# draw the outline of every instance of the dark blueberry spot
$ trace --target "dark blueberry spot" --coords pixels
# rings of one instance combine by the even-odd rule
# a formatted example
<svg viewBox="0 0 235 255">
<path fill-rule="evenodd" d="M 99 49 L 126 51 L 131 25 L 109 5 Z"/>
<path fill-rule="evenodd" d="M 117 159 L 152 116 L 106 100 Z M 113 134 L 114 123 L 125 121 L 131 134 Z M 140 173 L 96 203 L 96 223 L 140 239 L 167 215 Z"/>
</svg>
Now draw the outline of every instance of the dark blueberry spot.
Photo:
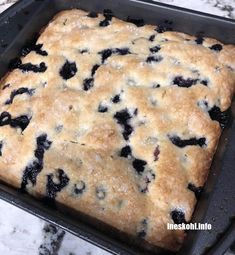
<svg viewBox="0 0 235 255">
<path fill-rule="evenodd" d="M 128 140 L 130 135 L 133 131 L 133 129 L 129 123 L 129 121 L 131 118 L 131 116 L 127 109 L 124 109 L 120 111 L 115 113 L 114 118 L 118 121 L 116 122 L 122 126 L 124 130 L 123 133 L 122 133 L 125 140 Z"/>
<path fill-rule="evenodd" d="M 147 63 L 158 62 L 160 62 L 163 58 L 160 56 L 149 56 L 146 60 Z"/>
<path fill-rule="evenodd" d="M 93 87 L 94 85 L 94 79 L 92 78 L 86 78 L 83 82 L 83 88 L 86 92 L 87 91 Z"/>
<path fill-rule="evenodd" d="M 173 221 L 175 224 L 179 224 L 186 223 L 185 216 L 184 212 L 178 209 L 174 209 L 176 210 L 171 211 L 171 217 Z"/>
<path fill-rule="evenodd" d="M 69 62 L 67 59 L 65 63 L 63 66 L 60 70 L 60 74 L 64 80 L 67 80 L 71 78 L 76 74 L 77 70 L 76 63 L 74 62 Z"/>
<path fill-rule="evenodd" d="M 220 108 L 216 106 L 213 106 L 208 112 L 210 116 L 211 119 L 214 120 L 218 121 L 220 124 L 221 128 L 225 128 L 231 121 L 231 110 L 230 108 L 227 110 L 223 112 L 221 112 Z"/>
<path fill-rule="evenodd" d="M 98 112 L 99 112 L 103 113 L 108 111 L 108 107 L 107 106 L 103 106 L 101 103 L 98 107 Z"/>
<path fill-rule="evenodd" d="M 129 137 L 133 131 L 133 129 L 131 125 L 127 124 L 124 126 L 124 130 L 123 133 L 122 133 L 125 140 L 128 140 L 129 138 Z"/>
<path fill-rule="evenodd" d="M 21 115 L 23 116 L 16 117 L 15 119 L 11 119 L 10 126 L 14 128 L 21 128 L 22 132 L 25 130 L 28 125 L 30 121 L 30 117 L 29 119 L 26 115 Z"/>
<path fill-rule="evenodd" d="M 48 198 L 53 200 L 56 196 L 57 193 L 59 192 L 68 185 L 69 181 L 70 181 L 69 177 L 65 174 L 64 170 L 60 169 L 56 169 L 56 173 L 55 174 L 51 174 L 47 176 L 47 186 L 46 184 L 47 192 L 47 196 Z M 57 178 L 59 182 L 59 183 L 53 181 L 53 178 Z"/>
<path fill-rule="evenodd" d="M 101 65 L 96 64 L 92 67 L 91 76 L 94 76 L 96 72 L 100 66 Z"/>
<path fill-rule="evenodd" d="M 4 142 L 0 141 L 0 156 L 2 156 L 2 151 L 3 143 Z"/>
<path fill-rule="evenodd" d="M 155 175 L 152 170 L 146 170 L 148 171 L 144 171 L 141 175 L 141 179 L 140 182 L 138 186 L 139 186 L 139 190 L 141 193 L 145 193 L 148 192 L 148 187 L 149 183 L 150 183 L 155 179 Z"/>
<path fill-rule="evenodd" d="M 130 54 L 129 48 L 115 48 L 113 51 L 113 53 L 115 53 L 119 55 L 125 55 Z"/>
<path fill-rule="evenodd" d="M 52 142 L 48 140 L 47 139 L 47 135 L 45 134 L 43 134 L 36 138 L 37 145 L 35 150 L 34 153 L 35 158 L 32 163 L 31 163 L 27 166 L 26 167 L 23 174 L 21 186 L 21 190 L 24 191 L 29 180 L 34 186 L 36 184 L 36 180 L 37 176 L 41 171 L 43 168 L 43 161 L 45 150 L 47 150 L 49 149 Z"/>
<path fill-rule="evenodd" d="M 180 87 L 184 87 L 186 88 L 191 87 L 191 86 L 196 84 L 198 80 L 197 79 L 193 79 L 189 78 L 185 79 L 181 76 L 176 76 L 173 81 L 173 84 L 178 86 Z"/>
<path fill-rule="evenodd" d="M 135 24 L 137 27 L 141 27 L 145 25 L 144 20 L 142 19 L 138 19 L 132 18 L 128 16 L 127 21 L 128 22 Z"/>
<path fill-rule="evenodd" d="M 104 63 L 105 60 L 112 55 L 112 50 L 110 49 L 106 49 L 98 53 L 101 54 L 102 59 L 102 63 Z"/>
<path fill-rule="evenodd" d="M 161 49 L 160 46 L 155 46 L 149 49 L 151 53 L 156 53 Z"/>
<path fill-rule="evenodd" d="M 145 166 L 147 163 L 146 161 L 139 159 L 134 159 L 132 163 L 133 166 L 139 175 L 140 174 L 144 171 Z"/>
<path fill-rule="evenodd" d="M 6 84 L 2 87 L 2 91 L 3 90 L 7 88 L 10 87 L 10 84 Z"/>
<path fill-rule="evenodd" d="M 139 230 L 137 230 L 137 236 L 140 238 L 145 238 L 147 234 L 146 231 L 147 233 L 147 228 L 148 224 L 147 219 L 145 219 L 140 222 Z"/>
<path fill-rule="evenodd" d="M 2 126 L 9 125 L 11 121 L 11 115 L 7 112 L 2 112 L 0 116 L 0 126 Z"/>
<path fill-rule="evenodd" d="M 190 183 L 189 183 L 187 188 L 195 193 L 196 198 L 198 199 L 199 198 L 201 193 L 202 193 L 203 189 L 203 187 L 196 187 L 194 184 Z"/>
<path fill-rule="evenodd" d="M 100 22 L 99 26 L 104 27 L 108 26 L 110 23 L 112 19 L 113 15 L 112 11 L 108 9 L 105 9 L 103 12 L 103 14 L 105 18 L 105 19 Z"/>
<path fill-rule="evenodd" d="M 18 68 L 24 72 L 28 72 L 31 71 L 36 73 L 41 72 L 45 72 L 47 69 L 47 67 L 44 62 L 42 62 L 38 65 L 36 65 L 29 63 L 21 64 Z"/>
<path fill-rule="evenodd" d="M 105 19 L 101 21 L 100 20 L 99 26 L 102 27 L 107 27 L 110 23 L 110 21 L 106 19 Z"/>
<path fill-rule="evenodd" d="M 208 85 L 208 81 L 206 80 L 201 80 L 201 82 L 200 83 L 206 86 Z"/>
<path fill-rule="evenodd" d="M 82 195 L 80 194 L 84 193 L 86 186 L 85 182 L 83 181 L 79 181 L 78 183 L 74 185 L 74 193 L 77 195 Z"/>
<path fill-rule="evenodd" d="M 202 44 L 204 40 L 204 38 L 202 37 L 197 37 L 195 40 L 196 43 L 198 44 Z"/>
<path fill-rule="evenodd" d="M 31 96 L 32 96 L 35 90 L 36 89 L 30 89 L 23 87 L 21 88 L 20 88 L 16 90 L 14 90 L 11 92 L 10 99 L 9 99 L 4 103 L 7 104 L 12 104 L 13 100 L 14 100 L 15 96 L 20 95 L 25 93 Z"/>
<path fill-rule="evenodd" d="M 115 113 L 114 118 L 117 120 L 118 124 L 124 125 L 127 124 L 128 120 L 131 119 L 131 116 L 127 109 L 124 109 L 120 111 Z"/>
<path fill-rule="evenodd" d="M 153 42 L 155 38 L 155 35 L 154 34 L 149 37 L 149 41 Z"/>
<path fill-rule="evenodd" d="M 157 161 L 159 158 L 160 150 L 158 145 L 155 149 L 153 155 L 154 153 L 154 161 Z"/>
<path fill-rule="evenodd" d="M 22 63 L 21 59 L 19 58 L 15 58 L 11 60 L 8 67 L 9 67 L 10 70 L 16 69 L 20 67 Z"/>
<path fill-rule="evenodd" d="M 186 139 L 182 139 L 178 136 L 169 136 L 170 141 L 175 145 L 178 147 L 182 148 L 186 146 L 197 146 L 197 145 L 201 147 L 207 146 L 206 145 L 206 138 L 203 137 L 198 139 L 194 137 L 195 138 Z"/>
<path fill-rule="evenodd" d="M 105 191 L 104 187 L 100 186 L 101 187 L 97 187 L 96 190 L 96 197 L 100 200 L 101 200 L 105 199 L 106 195 L 106 189 Z"/>
<path fill-rule="evenodd" d="M 43 46 L 43 44 L 37 44 L 35 45 L 34 43 L 30 43 L 26 45 L 21 49 L 21 56 L 25 56 L 29 54 L 31 51 L 35 51 L 38 54 L 43 56 L 47 56 L 49 54 L 46 51 L 41 49 Z"/>
<path fill-rule="evenodd" d="M 115 104 L 120 102 L 120 94 L 117 95 L 116 95 L 112 98 L 112 102 L 115 103 Z"/>
<path fill-rule="evenodd" d="M 222 50 L 222 48 L 223 48 L 221 44 L 215 44 L 210 47 L 210 49 L 211 49 L 218 52 Z"/>
<path fill-rule="evenodd" d="M 131 156 L 132 150 L 131 152 L 131 147 L 128 145 L 122 148 L 120 153 L 120 157 L 123 157 L 128 158 L 126 157 Z"/>
<path fill-rule="evenodd" d="M 91 18 L 97 18 L 98 16 L 99 15 L 95 12 L 90 12 L 87 16 Z"/>
<path fill-rule="evenodd" d="M 89 52 L 88 49 L 83 49 L 79 51 L 81 54 L 88 53 Z"/>
<path fill-rule="evenodd" d="M 134 115 L 137 116 L 138 112 L 138 108 L 137 107 L 134 111 Z"/>
<path fill-rule="evenodd" d="M 165 26 L 161 25 L 157 25 L 159 26 L 154 30 L 157 31 L 159 33 L 163 33 L 167 31 L 172 31 L 172 28 Z"/>
<path fill-rule="evenodd" d="M 155 84 L 151 87 L 155 88 L 159 88 L 160 86 L 160 84 Z"/>
</svg>

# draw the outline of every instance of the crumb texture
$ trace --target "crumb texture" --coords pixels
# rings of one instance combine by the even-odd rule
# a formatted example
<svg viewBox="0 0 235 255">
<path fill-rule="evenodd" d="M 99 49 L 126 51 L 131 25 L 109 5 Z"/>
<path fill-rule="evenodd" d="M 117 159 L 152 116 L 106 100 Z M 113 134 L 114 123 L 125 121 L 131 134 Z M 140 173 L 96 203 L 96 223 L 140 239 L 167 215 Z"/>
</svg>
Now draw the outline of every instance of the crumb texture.
<svg viewBox="0 0 235 255">
<path fill-rule="evenodd" d="M 23 47 L 20 58 L 13 59 L 9 65 L 10 71 L 1 81 L 0 105 L 0 179 L 33 195 L 51 201 L 58 201 L 67 206 L 96 218 L 125 232 L 156 245 L 172 250 L 177 250 L 183 242 L 185 232 L 166 230 L 167 223 L 181 223 L 190 221 L 195 205 L 206 179 L 222 128 L 226 126 L 229 120 L 229 108 L 233 95 L 235 83 L 235 46 L 225 45 L 213 39 L 195 37 L 181 33 L 170 31 L 160 26 L 145 25 L 143 20 L 129 18 L 127 22 L 115 18 L 110 10 L 104 10 L 104 14 L 90 13 L 79 10 L 71 10 L 58 13 L 44 30 L 36 42 Z"/>
</svg>

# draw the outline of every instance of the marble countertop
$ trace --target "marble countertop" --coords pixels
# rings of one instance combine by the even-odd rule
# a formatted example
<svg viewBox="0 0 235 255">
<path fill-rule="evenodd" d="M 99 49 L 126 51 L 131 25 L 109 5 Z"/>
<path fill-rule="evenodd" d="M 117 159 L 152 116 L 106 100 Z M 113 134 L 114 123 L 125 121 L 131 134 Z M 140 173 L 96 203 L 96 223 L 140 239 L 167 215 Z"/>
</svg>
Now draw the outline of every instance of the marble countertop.
<svg viewBox="0 0 235 255">
<path fill-rule="evenodd" d="M 5 202 L 0 199 L 0 254 L 15 255 L 106 255 L 110 254 L 79 238 L 49 224 L 32 215 Z M 209 13 L 229 18 L 235 19 L 235 0 L 160 0 L 157 2 L 161 2 Z M 0 13 L 11 6 L 17 0 L 0 0 Z"/>
</svg>

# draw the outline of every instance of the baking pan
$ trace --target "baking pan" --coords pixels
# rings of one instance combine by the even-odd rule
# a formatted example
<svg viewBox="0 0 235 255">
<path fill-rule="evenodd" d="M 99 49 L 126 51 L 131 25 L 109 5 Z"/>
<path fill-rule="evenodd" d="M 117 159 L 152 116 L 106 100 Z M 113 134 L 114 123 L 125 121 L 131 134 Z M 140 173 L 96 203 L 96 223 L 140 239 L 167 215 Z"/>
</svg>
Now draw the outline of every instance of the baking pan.
<svg viewBox="0 0 235 255">
<path fill-rule="evenodd" d="M 213 37 L 225 43 L 235 43 L 235 21 L 228 19 L 158 3 L 150 1 L 120 0 L 21 0 L 0 15 L 0 77 L 6 73 L 9 61 L 19 55 L 19 50 L 39 32 L 42 27 L 46 25 L 55 13 L 64 9 L 79 8 L 89 11 L 101 12 L 105 9 L 111 9 L 117 17 L 126 20 L 128 16 L 132 18 L 142 18 L 146 23 L 162 25 L 172 29 L 194 35 Z M 193 214 L 192 222 L 212 223 L 212 231 L 189 231 L 183 246 L 178 255 L 200 255 L 205 254 L 216 255 L 222 254 L 228 249 L 234 240 L 235 192 L 235 125 L 233 121 L 235 114 L 235 102 L 231 108 L 231 119 L 230 124 L 223 132 L 215 155 L 207 182 Z M 114 254 L 171 254 L 161 249 L 153 248 L 145 244 L 140 248 L 135 240 L 126 241 L 125 234 L 103 227 L 101 223 L 77 213 L 79 218 L 69 214 L 59 205 L 53 207 L 35 199 L 27 194 L 23 194 L 4 183 L 0 183 L 0 198 L 64 229 Z"/>
</svg>

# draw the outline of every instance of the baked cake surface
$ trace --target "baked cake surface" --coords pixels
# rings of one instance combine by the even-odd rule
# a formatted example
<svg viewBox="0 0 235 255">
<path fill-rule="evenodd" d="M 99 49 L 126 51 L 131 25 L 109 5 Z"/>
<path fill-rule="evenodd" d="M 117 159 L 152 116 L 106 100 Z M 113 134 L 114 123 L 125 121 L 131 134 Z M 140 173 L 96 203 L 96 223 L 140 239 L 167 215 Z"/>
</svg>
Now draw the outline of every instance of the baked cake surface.
<svg viewBox="0 0 235 255">
<path fill-rule="evenodd" d="M 105 222 L 124 232 L 140 237 L 155 245 L 174 250 L 179 248 L 185 235 L 183 231 L 167 230 L 167 223 L 178 223 L 189 222 L 198 196 L 206 180 L 213 155 L 216 149 L 221 130 L 227 121 L 227 110 L 230 106 L 235 84 L 235 46 L 225 45 L 213 39 L 205 38 L 196 38 L 182 33 L 166 31 L 161 27 L 146 25 L 136 20 L 122 21 L 114 17 L 108 9 L 103 14 L 89 13 L 79 10 L 70 10 L 59 13 L 42 32 L 36 44 L 22 48 L 22 59 L 15 59 L 11 64 L 11 70 L 1 81 L 0 106 L 0 179 L 37 197 L 47 197 Z"/>
</svg>

